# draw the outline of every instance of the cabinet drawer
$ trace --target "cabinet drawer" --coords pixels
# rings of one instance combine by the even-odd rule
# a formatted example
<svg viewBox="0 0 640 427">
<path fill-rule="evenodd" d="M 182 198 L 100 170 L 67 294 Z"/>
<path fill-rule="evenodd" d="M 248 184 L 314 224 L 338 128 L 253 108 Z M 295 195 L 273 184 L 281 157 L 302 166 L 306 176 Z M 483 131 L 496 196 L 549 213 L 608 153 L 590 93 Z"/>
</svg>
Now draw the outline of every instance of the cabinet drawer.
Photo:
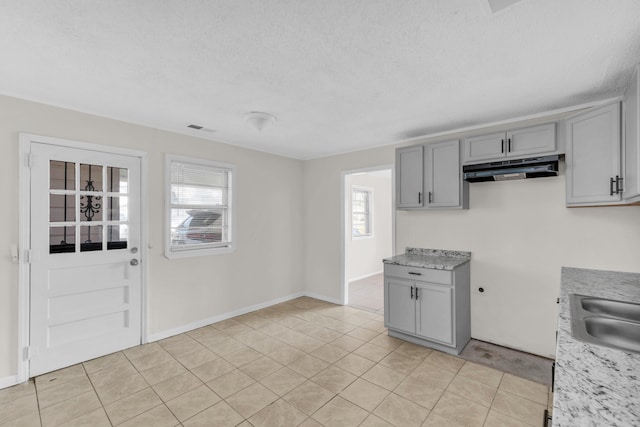
<svg viewBox="0 0 640 427">
<path fill-rule="evenodd" d="M 385 276 L 390 276 L 410 280 L 422 281 L 450 285 L 452 284 L 452 272 L 447 270 L 432 269 L 415 267 L 411 267 L 392 264 L 385 264 L 384 271 Z"/>
</svg>

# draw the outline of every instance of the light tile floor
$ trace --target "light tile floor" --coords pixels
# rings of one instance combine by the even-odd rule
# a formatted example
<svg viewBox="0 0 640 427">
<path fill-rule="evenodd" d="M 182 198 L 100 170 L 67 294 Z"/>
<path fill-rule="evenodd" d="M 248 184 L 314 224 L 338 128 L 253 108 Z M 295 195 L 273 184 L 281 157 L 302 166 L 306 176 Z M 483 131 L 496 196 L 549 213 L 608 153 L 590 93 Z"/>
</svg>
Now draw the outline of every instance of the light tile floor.
<svg viewBox="0 0 640 427">
<path fill-rule="evenodd" d="M 136 347 L 41 376 L 25 384 L 0 390 L 0 426 L 179 426 L 303 427 L 324 426 L 486 426 L 539 426 L 551 397 L 547 387 L 494 369 L 388 337 L 380 315 L 348 307 L 334 305 L 305 297 L 237 317 L 157 342 Z"/>
<path fill-rule="evenodd" d="M 360 308 L 380 314 L 383 314 L 384 306 L 384 279 L 383 272 L 379 274 L 355 281 L 349 282 L 348 289 L 349 305 L 358 308 Z"/>
</svg>

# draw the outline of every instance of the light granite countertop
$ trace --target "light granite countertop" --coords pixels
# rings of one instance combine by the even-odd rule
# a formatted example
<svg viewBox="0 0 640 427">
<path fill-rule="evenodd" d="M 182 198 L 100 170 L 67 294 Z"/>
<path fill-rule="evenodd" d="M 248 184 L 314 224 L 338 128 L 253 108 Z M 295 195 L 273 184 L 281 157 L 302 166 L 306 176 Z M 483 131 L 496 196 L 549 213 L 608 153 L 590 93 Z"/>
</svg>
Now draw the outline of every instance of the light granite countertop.
<svg viewBox="0 0 640 427">
<path fill-rule="evenodd" d="M 471 257 L 471 252 L 431 249 L 415 248 L 407 247 L 404 254 L 382 260 L 386 264 L 392 264 L 412 267 L 427 268 L 445 270 L 452 270 L 461 265 L 470 261 Z"/>
<path fill-rule="evenodd" d="M 640 425 L 640 355 L 606 347 L 585 343 L 574 338 L 571 334 L 571 327 L 569 295 L 574 293 L 610 299 L 640 303 L 640 274 L 563 267 L 562 272 L 556 355 L 555 382 L 553 413 L 553 426 L 559 427 L 572 426 L 623 426 L 627 427 Z"/>
</svg>

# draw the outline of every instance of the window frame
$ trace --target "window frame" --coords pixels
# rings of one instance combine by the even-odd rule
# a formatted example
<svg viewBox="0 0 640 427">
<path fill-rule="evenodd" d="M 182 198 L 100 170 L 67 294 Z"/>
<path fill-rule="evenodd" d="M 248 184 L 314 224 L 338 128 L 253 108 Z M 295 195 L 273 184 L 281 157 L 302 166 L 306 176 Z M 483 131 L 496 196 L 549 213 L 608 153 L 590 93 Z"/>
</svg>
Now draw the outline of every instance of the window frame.
<svg viewBox="0 0 640 427">
<path fill-rule="evenodd" d="M 237 246 L 236 215 L 236 192 L 235 188 L 237 180 L 237 168 L 235 164 L 178 155 L 165 154 L 165 205 L 164 214 L 165 218 L 164 225 L 164 254 L 167 259 L 177 259 L 230 253 L 236 250 Z M 171 212 L 172 208 L 171 197 L 171 189 L 172 181 L 171 170 L 174 163 L 190 164 L 226 170 L 230 174 L 228 184 L 227 210 L 228 224 L 228 232 L 231 237 L 229 244 L 224 246 L 214 247 L 195 247 L 178 250 L 172 250 L 171 239 Z"/>
<path fill-rule="evenodd" d="M 373 209 L 374 205 L 373 200 L 373 188 L 353 185 L 351 189 L 350 207 L 350 211 L 351 236 L 352 240 L 369 239 L 374 238 L 373 215 Z M 369 233 L 367 234 L 355 236 L 353 233 L 354 227 L 354 207 L 353 202 L 354 198 L 354 194 L 356 191 L 361 192 L 366 192 L 368 195 L 368 210 L 367 208 L 368 227 Z"/>
</svg>

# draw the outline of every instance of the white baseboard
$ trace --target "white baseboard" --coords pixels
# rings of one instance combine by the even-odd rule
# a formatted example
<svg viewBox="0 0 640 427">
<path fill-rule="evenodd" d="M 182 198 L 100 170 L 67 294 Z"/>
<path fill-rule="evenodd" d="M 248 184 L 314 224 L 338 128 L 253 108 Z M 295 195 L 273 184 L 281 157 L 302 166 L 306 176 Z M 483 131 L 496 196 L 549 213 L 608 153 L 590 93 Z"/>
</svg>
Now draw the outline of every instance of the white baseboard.
<svg viewBox="0 0 640 427">
<path fill-rule="evenodd" d="M 380 270 L 373 273 L 368 274 L 348 279 L 348 283 L 368 278 L 376 275 L 383 274 L 384 272 L 384 270 Z"/>
<path fill-rule="evenodd" d="M 343 305 L 342 301 L 338 299 L 333 298 L 318 294 L 310 292 L 304 292 L 304 296 L 305 296 L 316 299 L 335 304 L 339 305 Z"/>
<path fill-rule="evenodd" d="M 237 316 L 271 306 L 307 295 L 305 292 L 300 292 L 276 299 L 275 299 L 262 303 L 215 316 L 168 330 L 148 335 L 148 342 L 158 341 L 166 338 L 190 331 Z"/>
<path fill-rule="evenodd" d="M 15 376 L 10 376 L 2 378 L 0 378 L 0 389 L 1 389 L 13 386 L 18 384 L 18 377 L 14 375 Z"/>
</svg>

